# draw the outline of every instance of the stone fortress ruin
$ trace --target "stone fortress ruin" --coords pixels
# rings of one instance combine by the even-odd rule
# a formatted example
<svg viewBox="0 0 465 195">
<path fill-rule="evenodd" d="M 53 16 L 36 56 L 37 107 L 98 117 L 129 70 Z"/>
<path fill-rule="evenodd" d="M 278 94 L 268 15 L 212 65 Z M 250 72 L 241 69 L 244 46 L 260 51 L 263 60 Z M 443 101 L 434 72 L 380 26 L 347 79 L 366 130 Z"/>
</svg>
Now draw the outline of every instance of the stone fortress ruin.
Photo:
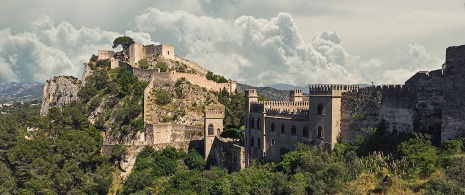
<svg viewBox="0 0 465 195">
<path fill-rule="evenodd" d="M 303 95 L 301 90 L 290 90 L 289 101 L 258 101 L 258 96 L 255 89 L 246 89 L 245 102 L 245 161 L 246 165 L 253 159 L 262 159 L 266 161 L 279 161 L 282 151 L 291 151 L 295 149 L 297 143 L 302 143 L 319 146 L 331 152 L 337 141 L 354 142 L 357 135 L 363 134 L 376 128 L 383 128 L 387 131 L 394 134 L 405 132 L 419 132 L 433 134 L 433 143 L 439 144 L 445 140 L 461 137 L 465 134 L 465 99 L 462 94 L 465 89 L 465 45 L 446 48 L 446 60 L 441 69 L 430 71 L 420 71 L 407 80 L 404 85 L 389 85 L 361 87 L 357 85 L 309 85 L 308 101 L 303 101 Z"/>
<path fill-rule="evenodd" d="M 178 145 L 180 144 L 187 145 L 192 141 L 198 141 L 203 139 L 203 127 L 200 126 L 153 122 L 152 118 L 154 99 L 152 91 L 156 82 L 160 80 L 169 80 L 175 82 L 179 79 L 183 78 L 188 81 L 208 90 L 218 91 L 226 89 L 229 92 L 235 92 L 237 83 L 231 80 L 226 83 L 217 83 L 206 78 L 207 70 L 196 63 L 175 55 L 173 45 L 143 45 L 135 43 L 119 52 L 100 50 L 98 52 L 98 60 L 110 60 L 111 68 L 122 68 L 130 70 L 139 80 L 149 83 L 144 91 L 143 110 L 144 128 L 144 132 L 139 133 L 136 139 L 123 140 L 123 144 L 134 145 L 150 145 L 171 144 Z M 189 68 L 195 70 L 195 73 L 179 72 L 175 70 L 169 70 L 166 72 L 161 72 L 159 68 L 143 69 L 138 67 L 139 60 L 151 57 L 160 57 L 164 60 L 184 64 Z"/>
</svg>

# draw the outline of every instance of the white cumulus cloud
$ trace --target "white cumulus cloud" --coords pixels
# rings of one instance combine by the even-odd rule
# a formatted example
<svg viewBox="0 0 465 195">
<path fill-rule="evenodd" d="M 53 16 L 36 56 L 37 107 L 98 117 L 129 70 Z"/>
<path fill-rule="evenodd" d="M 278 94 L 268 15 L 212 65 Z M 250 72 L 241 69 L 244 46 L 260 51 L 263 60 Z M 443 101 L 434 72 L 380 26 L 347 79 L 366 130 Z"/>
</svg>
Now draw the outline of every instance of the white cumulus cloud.
<svg viewBox="0 0 465 195">
<path fill-rule="evenodd" d="M 402 83 L 417 71 L 434 69 L 440 66 L 441 59 L 432 56 L 426 51 L 425 47 L 415 42 L 411 42 L 405 50 L 399 53 L 393 52 L 391 59 L 364 59 L 360 56 L 348 53 L 342 44 L 342 39 L 335 31 L 327 30 L 316 33 L 309 42 L 303 39 L 291 15 L 287 13 L 280 13 L 275 17 L 269 19 L 257 18 L 250 16 L 240 16 L 233 21 L 207 16 L 198 16 L 185 11 L 161 11 L 155 8 L 150 8 L 134 18 L 138 30 L 149 32 L 152 36 L 161 35 L 167 40 L 174 41 L 177 54 L 197 62 L 210 70 L 243 83 L 260 86 L 284 83 L 302 85 L 313 83 L 374 83 Z"/>
<path fill-rule="evenodd" d="M 52 77 L 62 75 L 70 75 L 78 78 L 82 75 L 83 63 L 87 62 L 92 54 L 96 54 L 98 50 L 111 49 L 112 41 L 121 34 L 116 32 L 106 31 L 99 28 L 90 28 L 82 26 L 78 28 L 74 27 L 71 23 L 65 21 L 55 24 L 54 20 L 48 16 L 43 16 L 29 23 L 31 31 L 24 32 L 16 34 L 11 33 L 10 29 L 4 29 L 0 30 L 0 67 L 2 70 L 0 74 L 0 82 L 18 81 L 23 82 L 28 82 L 32 81 L 39 82 L 43 82 Z M 153 43 L 149 34 L 140 32 L 126 31 L 125 34 L 133 37 L 136 41 L 147 44 Z"/>
</svg>

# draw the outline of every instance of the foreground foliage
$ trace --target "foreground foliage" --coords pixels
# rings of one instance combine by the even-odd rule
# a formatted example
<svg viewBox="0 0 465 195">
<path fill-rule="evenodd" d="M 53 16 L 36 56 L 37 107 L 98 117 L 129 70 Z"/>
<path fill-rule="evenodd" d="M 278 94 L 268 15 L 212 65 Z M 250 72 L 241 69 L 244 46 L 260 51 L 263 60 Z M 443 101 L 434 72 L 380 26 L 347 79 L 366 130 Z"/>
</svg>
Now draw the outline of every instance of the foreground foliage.
<svg viewBox="0 0 465 195">
<path fill-rule="evenodd" d="M 10 114 L 0 115 L 0 194 L 106 194 L 112 182 L 111 172 L 112 168 L 110 161 L 105 157 L 100 155 L 100 149 L 103 141 L 98 130 L 88 123 L 87 119 L 76 107 L 70 106 L 62 112 L 56 108 L 50 109 L 50 114 L 44 118 L 38 117 L 38 107 L 13 110 Z"/>
</svg>

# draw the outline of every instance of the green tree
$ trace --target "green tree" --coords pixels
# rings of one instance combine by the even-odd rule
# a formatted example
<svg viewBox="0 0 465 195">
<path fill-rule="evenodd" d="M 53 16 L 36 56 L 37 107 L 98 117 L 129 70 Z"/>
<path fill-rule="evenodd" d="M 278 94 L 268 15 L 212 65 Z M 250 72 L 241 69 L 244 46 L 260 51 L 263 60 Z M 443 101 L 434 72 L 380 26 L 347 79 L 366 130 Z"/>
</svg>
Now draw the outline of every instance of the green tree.
<svg viewBox="0 0 465 195">
<path fill-rule="evenodd" d="M 427 134 L 413 133 L 414 137 L 407 141 L 400 144 L 399 150 L 404 157 L 411 163 L 416 165 L 421 171 L 426 176 L 433 172 L 436 168 L 439 162 L 439 152 L 437 148 L 432 145 L 431 141 L 431 136 Z"/>
<path fill-rule="evenodd" d="M 0 194 L 14 194 L 16 189 L 16 178 L 13 176 L 11 171 L 6 164 L 1 161 L 0 162 Z"/>
<path fill-rule="evenodd" d="M 205 160 L 204 159 L 195 149 L 190 149 L 192 150 L 189 150 L 185 161 L 186 165 L 190 168 L 188 169 L 200 171 L 203 170 L 206 164 Z"/>
<path fill-rule="evenodd" d="M 113 42 L 113 44 L 112 48 L 115 48 L 119 46 L 120 45 L 124 48 L 122 49 L 127 49 L 131 44 L 135 43 L 133 39 L 127 36 L 124 36 L 116 38 Z"/>
</svg>

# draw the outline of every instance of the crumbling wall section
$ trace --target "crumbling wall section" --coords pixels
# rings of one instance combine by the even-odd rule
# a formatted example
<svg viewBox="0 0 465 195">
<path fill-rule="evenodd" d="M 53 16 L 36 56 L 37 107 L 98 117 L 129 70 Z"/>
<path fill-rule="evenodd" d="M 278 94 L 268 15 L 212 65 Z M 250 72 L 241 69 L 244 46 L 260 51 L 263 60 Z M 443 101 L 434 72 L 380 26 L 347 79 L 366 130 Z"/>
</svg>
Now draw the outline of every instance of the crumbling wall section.
<svg viewBox="0 0 465 195">
<path fill-rule="evenodd" d="M 207 160 L 208 163 L 212 163 L 220 168 L 227 169 L 229 172 L 238 171 L 243 168 L 245 168 L 245 147 L 237 145 L 232 142 L 225 142 L 215 137 L 212 147 L 212 152 Z"/>
<path fill-rule="evenodd" d="M 413 123 L 412 119 L 414 115 L 413 104 L 414 100 L 409 93 L 407 87 L 400 85 L 387 85 L 383 86 L 371 86 L 343 93 L 341 109 L 341 133 L 339 139 L 345 142 L 352 142 L 356 141 L 356 136 L 365 134 L 371 132 L 375 128 L 377 128 L 384 119 L 385 129 L 390 132 L 409 132 L 413 131 Z"/>
</svg>

